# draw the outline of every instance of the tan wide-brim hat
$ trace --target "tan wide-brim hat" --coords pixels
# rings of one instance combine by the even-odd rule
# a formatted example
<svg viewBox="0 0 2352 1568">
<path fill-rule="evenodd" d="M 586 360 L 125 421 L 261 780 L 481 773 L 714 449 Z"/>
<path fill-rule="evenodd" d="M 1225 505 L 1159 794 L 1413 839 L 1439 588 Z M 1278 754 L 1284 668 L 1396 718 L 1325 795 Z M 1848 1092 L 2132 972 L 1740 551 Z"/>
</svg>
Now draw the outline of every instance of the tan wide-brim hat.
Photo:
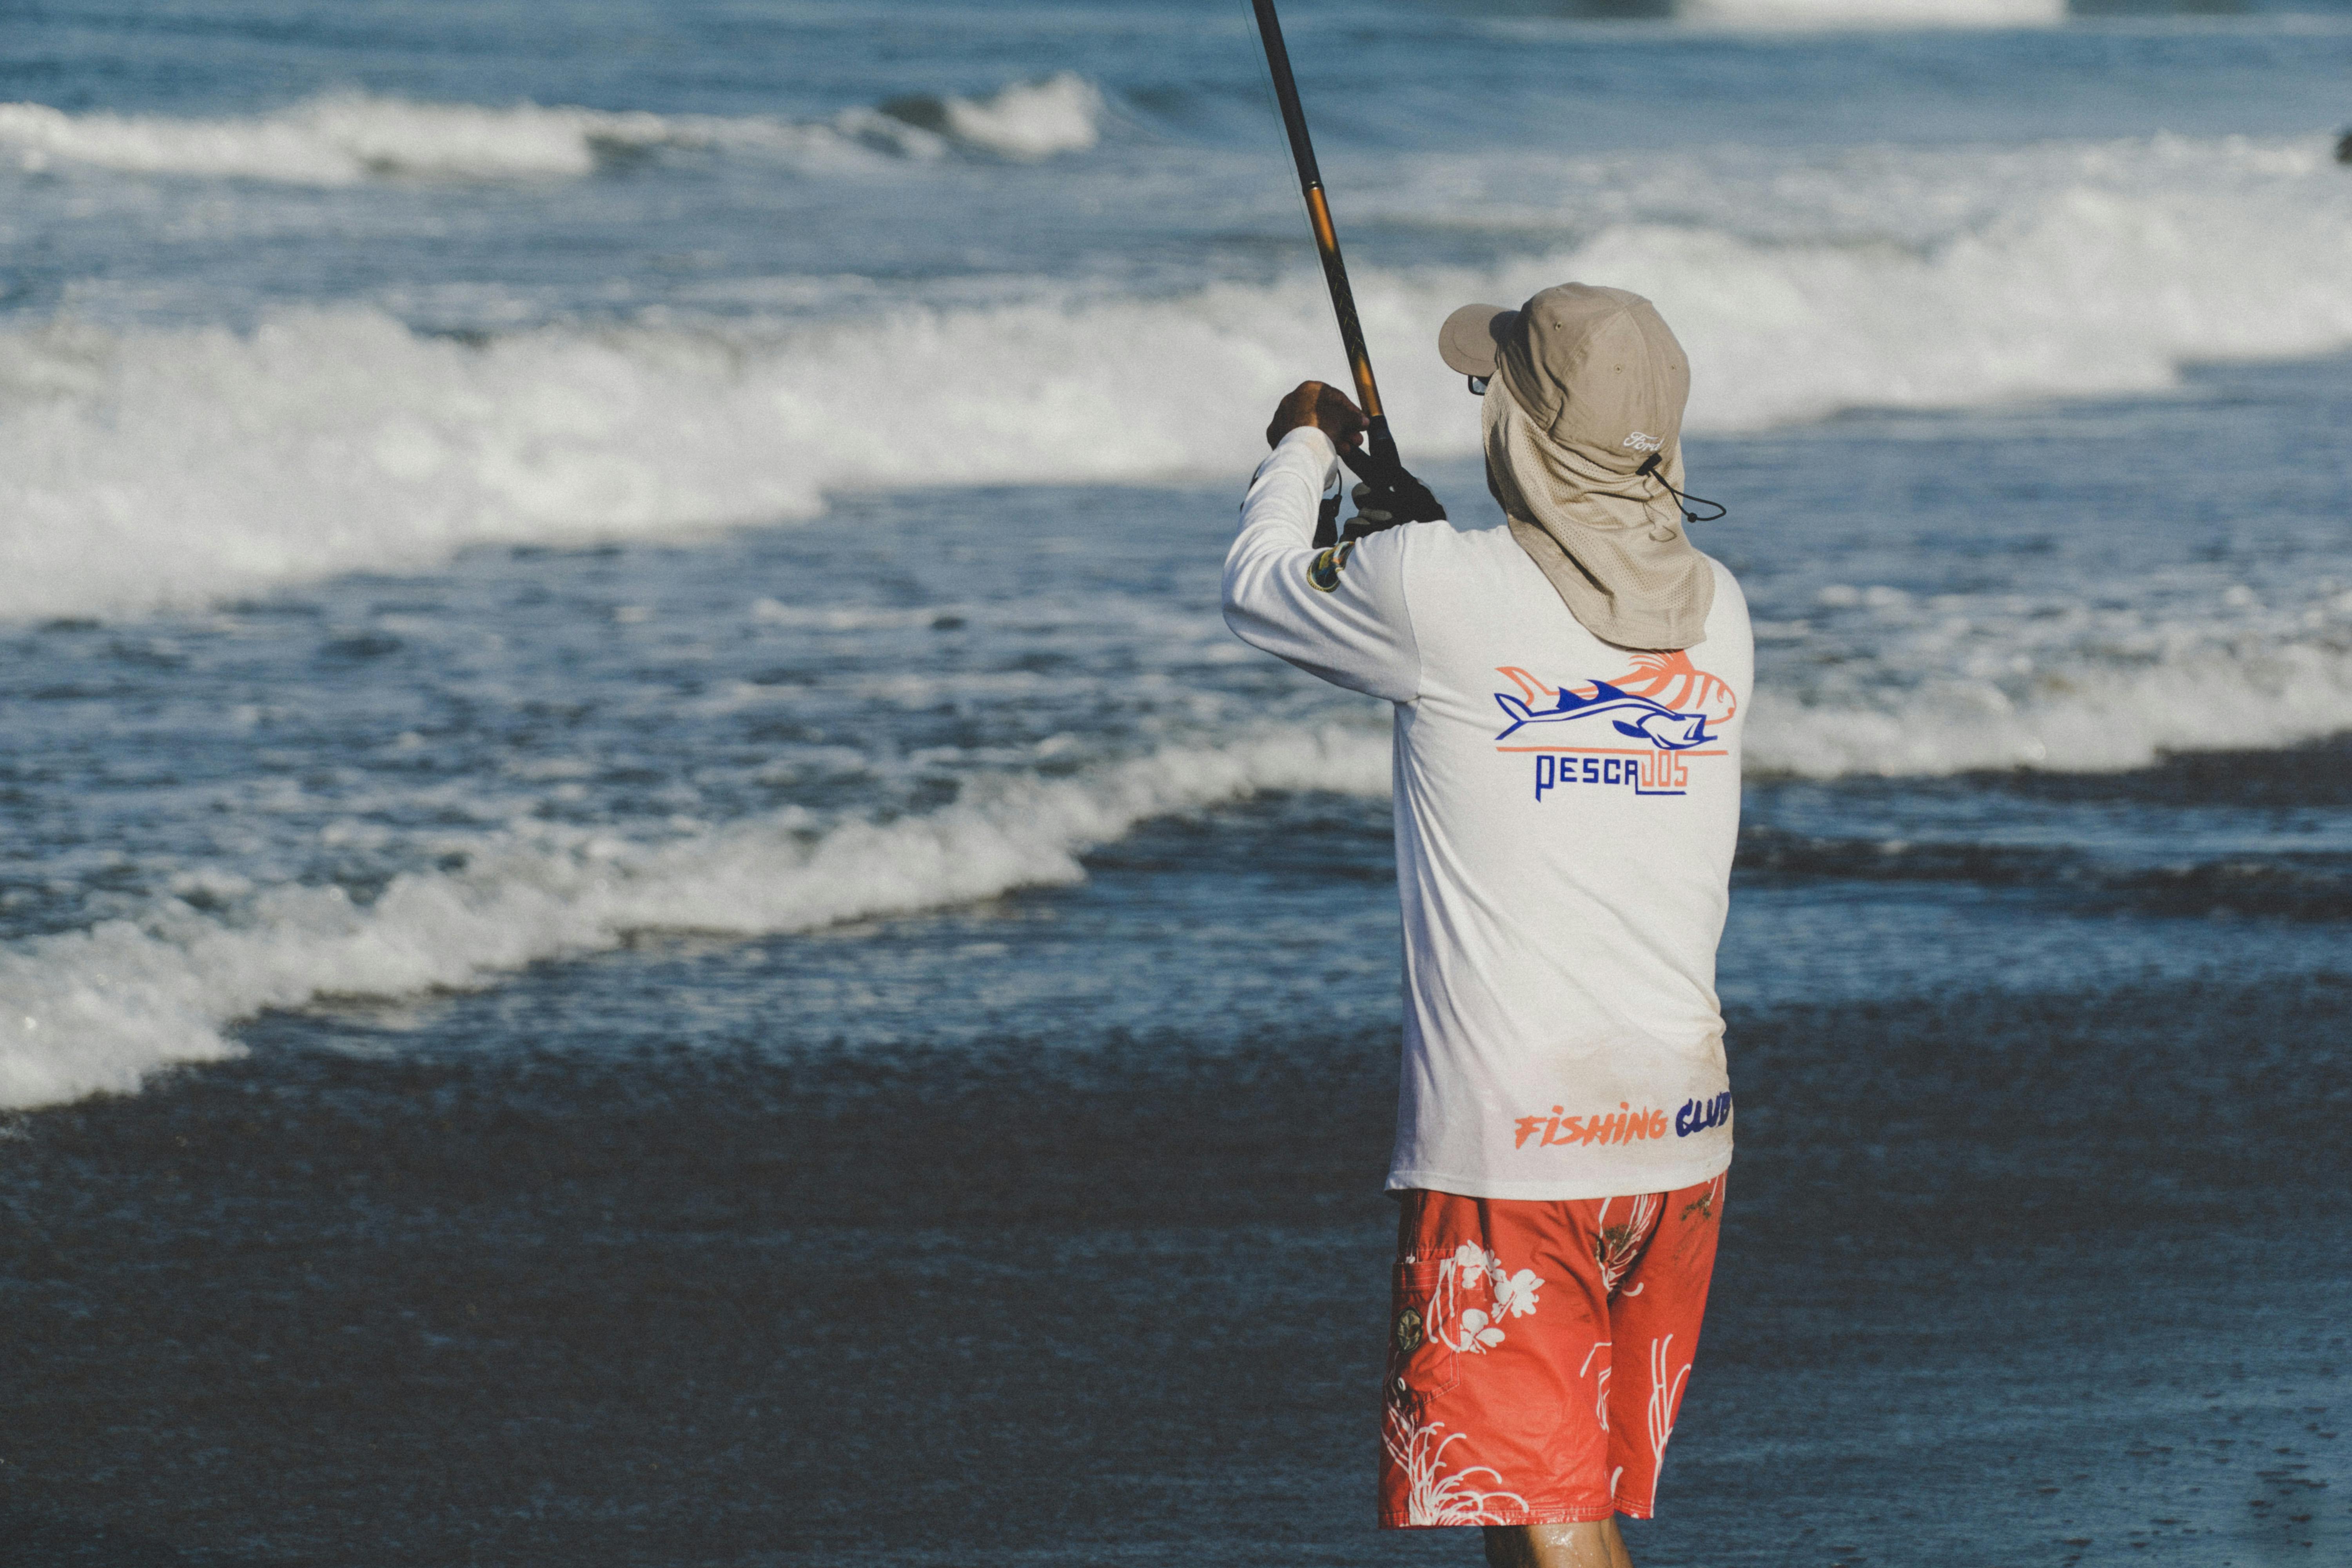
<svg viewBox="0 0 2352 1568">
<path fill-rule="evenodd" d="M 1490 379 L 1496 368 L 1500 346 L 1516 325 L 1519 311 L 1505 307 L 1474 303 L 1460 308 L 1447 317 L 1439 332 L 1439 352 L 1445 363 L 1461 375 Z"/>
<path fill-rule="evenodd" d="M 1545 289 L 1516 310 L 1479 303 L 1464 307 L 1448 316 L 1438 335 L 1441 356 L 1459 374 L 1498 379 L 1549 439 L 1617 471 L 1631 472 L 1649 456 L 1675 450 L 1690 385 L 1688 363 L 1681 345 L 1649 300 L 1627 290 L 1573 282 Z"/>
<path fill-rule="evenodd" d="M 1688 364 L 1681 346 L 1650 301 L 1627 290 L 1572 282 L 1544 289 L 1516 310 L 1478 303 L 1453 312 L 1440 331 L 1440 354 L 1460 374 L 1490 378 L 1481 404 L 1488 485 L 1508 520 L 1510 532 L 1580 623 L 1605 642 L 1633 649 L 1681 649 L 1701 643 L 1714 600 L 1713 565 L 1688 540 L 1674 496 L 1683 479 L 1679 437 L 1689 385 Z"/>
</svg>

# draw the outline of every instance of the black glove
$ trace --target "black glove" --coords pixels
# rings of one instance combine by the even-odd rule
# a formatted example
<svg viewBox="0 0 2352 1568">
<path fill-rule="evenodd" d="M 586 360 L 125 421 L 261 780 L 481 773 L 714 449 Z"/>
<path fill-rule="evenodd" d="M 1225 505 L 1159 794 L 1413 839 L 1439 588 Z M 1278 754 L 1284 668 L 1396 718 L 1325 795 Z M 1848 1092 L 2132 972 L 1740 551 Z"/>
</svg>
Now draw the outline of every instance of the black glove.
<svg viewBox="0 0 2352 1568">
<path fill-rule="evenodd" d="M 1423 484 L 1400 468 L 1388 478 L 1388 483 L 1360 482 L 1350 493 L 1358 513 L 1347 522 L 1339 537 L 1351 540 L 1402 523 L 1445 520 L 1447 515 L 1441 502 Z"/>
</svg>

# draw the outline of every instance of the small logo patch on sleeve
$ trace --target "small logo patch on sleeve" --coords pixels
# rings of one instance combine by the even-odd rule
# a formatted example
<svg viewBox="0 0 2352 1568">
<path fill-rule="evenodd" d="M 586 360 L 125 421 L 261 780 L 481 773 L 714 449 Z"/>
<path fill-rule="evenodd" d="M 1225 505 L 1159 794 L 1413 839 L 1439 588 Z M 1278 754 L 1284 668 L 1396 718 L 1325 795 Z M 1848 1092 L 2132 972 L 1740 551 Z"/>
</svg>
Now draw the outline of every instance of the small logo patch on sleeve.
<svg viewBox="0 0 2352 1568">
<path fill-rule="evenodd" d="M 1339 574 L 1347 564 L 1358 542 L 1351 540 L 1334 547 L 1321 551 L 1314 557 L 1307 569 L 1307 575 L 1311 585 L 1318 591 L 1328 593 L 1335 591 L 1339 584 Z"/>
</svg>

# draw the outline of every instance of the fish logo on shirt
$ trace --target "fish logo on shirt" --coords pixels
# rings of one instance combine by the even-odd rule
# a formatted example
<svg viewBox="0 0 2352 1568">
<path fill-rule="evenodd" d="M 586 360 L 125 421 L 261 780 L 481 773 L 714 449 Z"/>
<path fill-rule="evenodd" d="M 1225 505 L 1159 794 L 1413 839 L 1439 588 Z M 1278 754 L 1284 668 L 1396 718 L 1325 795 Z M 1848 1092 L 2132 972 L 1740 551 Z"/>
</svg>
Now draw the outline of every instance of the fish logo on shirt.
<svg viewBox="0 0 2352 1568">
<path fill-rule="evenodd" d="M 1497 692 L 1495 699 L 1510 723 L 1495 737 L 1499 742 L 1528 725 L 1569 723 L 1608 716 L 1615 731 L 1664 751 L 1685 751 L 1720 739 L 1720 728 L 1737 712 L 1737 700 L 1726 681 L 1693 667 L 1685 650 L 1635 654 L 1633 669 L 1612 680 L 1592 680 L 1582 692 L 1567 683 L 1554 689 L 1517 666 L 1497 669 L 1517 686 L 1517 694 Z"/>
<path fill-rule="evenodd" d="M 1717 737 L 1707 732 L 1705 714 L 1676 712 L 1652 700 L 1632 695 L 1606 682 L 1596 680 L 1592 695 L 1580 698 L 1566 688 L 1559 690 L 1555 706 L 1539 711 L 1510 695 L 1496 693 L 1496 701 L 1513 722 L 1495 738 L 1505 739 L 1525 725 L 1574 721 L 1609 714 L 1627 714 L 1614 721 L 1612 727 L 1622 734 L 1667 750 L 1685 750 Z"/>
</svg>

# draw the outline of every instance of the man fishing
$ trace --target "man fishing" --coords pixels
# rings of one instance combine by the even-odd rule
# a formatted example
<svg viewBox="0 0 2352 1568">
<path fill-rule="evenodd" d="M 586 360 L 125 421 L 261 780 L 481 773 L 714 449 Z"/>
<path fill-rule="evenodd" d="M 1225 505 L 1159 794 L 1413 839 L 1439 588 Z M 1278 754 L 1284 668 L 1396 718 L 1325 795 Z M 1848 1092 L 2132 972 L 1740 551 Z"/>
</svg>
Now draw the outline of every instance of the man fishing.
<svg viewBox="0 0 2352 1568">
<path fill-rule="evenodd" d="M 1732 1113 L 1714 973 L 1739 808 L 1739 752 L 1753 661 L 1748 611 L 1734 578 L 1687 539 L 1679 436 L 1690 378 L 1681 345 L 1646 299 L 1572 282 L 1541 291 L 1518 310 L 1469 305 L 1444 323 L 1439 352 L 1480 395 L 1486 475 L 1500 525 L 1428 521 L 1398 527 L 1397 501 L 1360 486 L 1352 539 L 1316 549 L 1318 504 L 1368 420 L 1339 391 L 1309 381 L 1278 405 L 1224 572 L 1224 615 L 1240 637 L 1327 680 L 1394 703 L 1395 824 L 1406 981 L 1402 1092 L 1388 1189 L 1402 1201 L 1387 1355 L 1378 1514 L 1383 1528 L 1483 1524 L 1488 1563 L 1511 1568 L 1629 1568 L 1615 1515 L 1648 1518 L 1700 1332 L 1732 1150 Z"/>
</svg>

